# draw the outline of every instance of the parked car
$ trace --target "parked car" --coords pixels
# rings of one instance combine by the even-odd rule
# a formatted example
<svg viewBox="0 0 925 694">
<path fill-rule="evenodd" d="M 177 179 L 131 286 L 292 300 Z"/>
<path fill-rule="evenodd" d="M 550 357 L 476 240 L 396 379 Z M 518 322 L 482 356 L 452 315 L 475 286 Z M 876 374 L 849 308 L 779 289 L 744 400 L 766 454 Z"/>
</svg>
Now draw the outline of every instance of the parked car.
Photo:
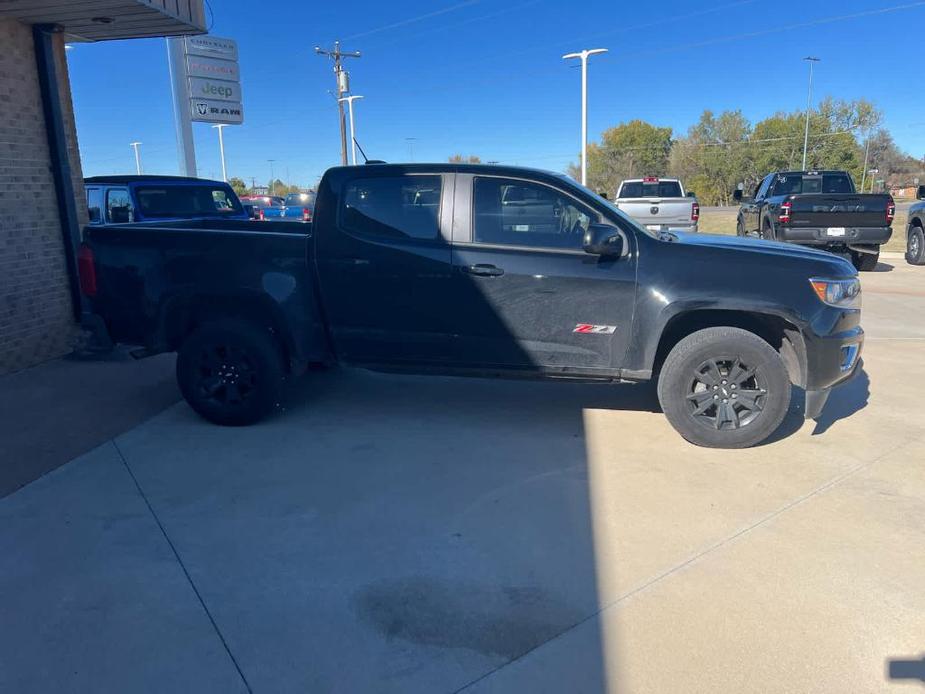
<svg viewBox="0 0 925 694">
<path fill-rule="evenodd" d="M 312 221 L 315 199 L 315 194 L 312 192 L 304 192 L 302 193 L 291 193 L 286 196 L 284 203 L 285 208 L 283 217 L 287 219 L 298 221 L 308 222 Z"/>
<path fill-rule="evenodd" d="M 312 227 L 280 222 L 212 221 L 188 223 L 89 228 L 78 256 L 82 289 L 92 310 L 84 322 L 116 341 L 141 346 L 138 356 L 178 350 L 177 376 L 189 406 L 212 423 L 239 425 L 258 421 L 276 406 L 283 378 L 301 373 L 312 363 L 341 363 L 392 371 L 610 382 L 658 380 L 658 398 L 669 421 L 685 438 L 699 445 L 733 448 L 758 444 L 778 428 L 788 410 L 792 382 L 806 390 L 806 416 L 818 416 L 831 387 L 855 373 L 864 335 L 860 325 L 860 283 L 851 264 L 832 254 L 744 238 L 650 231 L 599 196 L 563 175 L 500 165 L 380 165 L 330 168 L 320 183 Z"/>
<path fill-rule="evenodd" d="M 281 218 L 284 207 L 284 198 L 279 196 L 263 195 L 252 195 L 250 196 L 243 196 L 241 200 L 243 204 L 248 205 L 251 209 L 250 214 L 250 218 L 262 221 L 266 219 L 277 218 Z"/>
<path fill-rule="evenodd" d="M 679 179 L 650 177 L 623 180 L 618 188 L 614 204 L 625 213 L 651 231 L 670 230 L 697 232 L 699 223 L 700 207 L 692 191 L 685 192 Z"/>
<path fill-rule="evenodd" d="M 908 213 L 908 223 L 906 229 L 907 246 L 906 259 L 912 265 L 925 265 L 925 202 L 917 202 L 910 206 Z M 921 201 L 925 200 L 925 185 L 919 185 L 917 191 L 917 199 Z"/>
<path fill-rule="evenodd" d="M 846 171 L 828 170 L 824 171 L 782 171 L 769 174 L 758 184 L 752 197 L 746 199 L 742 190 L 734 191 L 734 199 L 742 203 L 737 220 L 737 232 L 739 236 L 756 235 L 760 238 L 811 246 L 848 256 L 857 269 L 865 271 L 874 270 L 879 259 L 880 246 L 888 242 L 891 236 L 895 209 L 893 198 L 888 194 L 857 194 L 852 177 Z"/>
<path fill-rule="evenodd" d="M 248 215 L 237 196 L 228 184 L 220 181 L 185 177 L 145 175 L 92 176 L 84 179 L 90 223 L 92 225 L 187 219 L 247 219 Z"/>
</svg>

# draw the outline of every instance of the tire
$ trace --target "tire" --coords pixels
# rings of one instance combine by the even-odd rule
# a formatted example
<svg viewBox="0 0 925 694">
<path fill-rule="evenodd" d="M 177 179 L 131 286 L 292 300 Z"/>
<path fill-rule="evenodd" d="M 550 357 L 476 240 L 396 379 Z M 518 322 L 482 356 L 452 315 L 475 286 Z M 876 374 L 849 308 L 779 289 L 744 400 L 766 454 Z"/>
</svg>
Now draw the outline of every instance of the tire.
<svg viewBox="0 0 925 694">
<path fill-rule="evenodd" d="M 765 220 L 758 238 L 771 241 L 775 240 L 775 235 L 772 227 L 769 221 Z"/>
<path fill-rule="evenodd" d="M 177 364 L 177 380 L 183 396 L 192 409 L 205 419 L 218 425 L 241 426 L 255 423 L 270 413 L 278 402 L 283 376 L 283 359 L 278 344 L 267 329 L 255 323 L 238 319 L 226 319 L 205 324 L 194 331 L 183 343 L 178 353 Z"/>
<path fill-rule="evenodd" d="M 786 415 L 790 400 L 791 387 L 787 371 L 778 352 L 767 342 L 750 332 L 734 327 L 715 327 L 698 331 L 682 339 L 669 353 L 663 365 L 658 384 L 658 397 L 664 413 L 676 431 L 689 442 L 704 447 L 733 449 L 750 447 L 767 439 L 780 425 Z"/>
<path fill-rule="evenodd" d="M 907 238 L 907 242 L 906 259 L 908 263 L 915 265 L 925 265 L 925 234 L 922 227 L 916 226 L 910 229 Z"/>
<path fill-rule="evenodd" d="M 880 252 L 878 248 L 877 254 L 871 254 L 854 251 L 851 254 L 851 262 L 858 271 L 865 272 L 873 271 L 876 267 L 879 261 L 879 256 Z"/>
</svg>

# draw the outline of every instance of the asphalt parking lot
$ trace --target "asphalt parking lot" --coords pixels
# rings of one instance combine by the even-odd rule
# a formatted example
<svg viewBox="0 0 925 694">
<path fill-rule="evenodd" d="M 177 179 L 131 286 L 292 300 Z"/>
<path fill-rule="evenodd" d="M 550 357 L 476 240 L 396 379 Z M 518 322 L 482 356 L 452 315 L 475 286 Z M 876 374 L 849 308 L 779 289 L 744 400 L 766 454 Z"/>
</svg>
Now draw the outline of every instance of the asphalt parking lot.
<svg viewBox="0 0 925 694">
<path fill-rule="evenodd" d="M 920 401 L 925 374 L 925 270 L 892 258 L 864 276 L 864 371 L 834 393 L 820 420 L 804 422 L 795 410 L 771 443 L 745 451 L 696 449 L 679 438 L 658 411 L 652 388 L 405 377 L 344 370 L 313 374 L 278 416 L 255 427 L 232 429 L 209 426 L 180 402 L 0 501 L 0 691 L 15 692 L 668 692 L 831 692 L 922 691 L 925 671 L 925 430 Z"/>
</svg>

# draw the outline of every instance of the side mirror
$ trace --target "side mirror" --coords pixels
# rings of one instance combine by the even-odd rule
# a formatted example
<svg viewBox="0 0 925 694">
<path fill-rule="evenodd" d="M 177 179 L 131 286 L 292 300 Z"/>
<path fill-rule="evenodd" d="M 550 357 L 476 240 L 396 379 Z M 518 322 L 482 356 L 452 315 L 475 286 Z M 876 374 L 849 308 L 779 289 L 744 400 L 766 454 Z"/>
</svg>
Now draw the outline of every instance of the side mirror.
<svg viewBox="0 0 925 694">
<path fill-rule="evenodd" d="M 696 196 L 695 192 L 691 190 L 688 190 L 686 194 L 686 197 L 691 198 L 695 198 Z"/>
<path fill-rule="evenodd" d="M 917 199 L 920 200 L 925 200 L 925 185 L 919 185 L 917 189 Z"/>
<path fill-rule="evenodd" d="M 587 253 L 604 257 L 619 257 L 623 251 L 623 238 L 618 229 L 610 224 L 591 224 L 583 237 L 583 250 Z"/>
<path fill-rule="evenodd" d="M 733 191 L 733 200 L 738 203 L 742 202 L 743 200 L 743 193 L 742 189 L 737 189 Z"/>
</svg>

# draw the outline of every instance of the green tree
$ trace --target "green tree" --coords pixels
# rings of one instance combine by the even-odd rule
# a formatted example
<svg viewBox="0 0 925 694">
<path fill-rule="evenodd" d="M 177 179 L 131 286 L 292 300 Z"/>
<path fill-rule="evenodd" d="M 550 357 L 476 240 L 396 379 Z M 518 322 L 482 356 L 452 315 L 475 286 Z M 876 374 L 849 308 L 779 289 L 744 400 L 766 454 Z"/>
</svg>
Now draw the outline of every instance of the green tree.
<svg viewBox="0 0 925 694">
<path fill-rule="evenodd" d="M 672 174 L 682 179 L 687 189 L 695 192 L 702 204 L 711 205 L 728 205 L 733 191 L 739 182 L 753 175 L 754 165 L 748 145 L 751 129 L 749 122 L 740 111 L 727 111 L 716 116 L 711 110 L 705 110 L 696 124 L 690 127 L 686 137 L 678 139 L 673 145 L 670 160 L 670 170 Z"/>
<path fill-rule="evenodd" d="M 591 143 L 588 147 L 588 186 L 594 190 L 613 196 L 619 184 L 624 179 L 651 175 L 660 176 L 667 174 L 671 144 L 672 130 L 668 127 L 658 127 L 641 120 L 634 120 L 626 123 L 622 123 L 603 132 L 600 143 Z M 580 181 L 580 166 L 572 163 L 568 168 L 568 174 Z"/>
<path fill-rule="evenodd" d="M 477 164 L 481 163 L 481 158 L 475 155 L 470 155 L 454 154 L 447 160 L 451 163 L 460 163 Z"/>
<path fill-rule="evenodd" d="M 227 181 L 237 195 L 240 196 L 246 195 L 248 189 L 245 182 L 240 178 L 236 177 L 232 177 Z"/>
</svg>

